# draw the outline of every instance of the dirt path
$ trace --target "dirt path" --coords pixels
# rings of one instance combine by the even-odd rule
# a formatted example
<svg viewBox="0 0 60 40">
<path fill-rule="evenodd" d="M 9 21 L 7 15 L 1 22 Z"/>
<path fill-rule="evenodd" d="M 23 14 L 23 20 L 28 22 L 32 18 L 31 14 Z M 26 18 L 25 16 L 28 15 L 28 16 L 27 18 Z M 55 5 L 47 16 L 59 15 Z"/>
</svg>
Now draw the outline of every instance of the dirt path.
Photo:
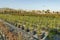
<svg viewBox="0 0 60 40">
<path fill-rule="evenodd" d="M 11 32 L 10 32 L 6 26 L 7 25 L 2 24 L 4 23 L 0 21 L 0 29 L 6 37 L 6 40 L 18 40 L 18 37 Z"/>
</svg>

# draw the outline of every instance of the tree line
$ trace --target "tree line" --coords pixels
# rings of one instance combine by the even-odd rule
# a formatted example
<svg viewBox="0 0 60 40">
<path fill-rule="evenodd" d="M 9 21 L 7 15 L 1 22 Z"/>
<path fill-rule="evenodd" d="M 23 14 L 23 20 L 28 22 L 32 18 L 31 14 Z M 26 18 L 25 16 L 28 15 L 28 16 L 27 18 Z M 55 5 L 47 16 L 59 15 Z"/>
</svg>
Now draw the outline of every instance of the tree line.
<svg viewBox="0 0 60 40">
<path fill-rule="evenodd" d="M 31 11 L 24 10 L 20 9 L 22 10 L 18 10 L 10 8 L 0 8 L 0 14 L 6 14 L 19 15 L 24 15 L 22 16 L 26 15 L 30 15 L 28 16 L 34 15 L 32 16 L 37 16 L 46 15 L 44 16 L 49 15 L 51 14 L 52 15 L 60 15 L 60 12 L 56 11 L 57 12 L 53 11 L 52 12 L 49 10 L 41 10 L 43 11 L 39 10 L 29 10 Z"/>
</svg>

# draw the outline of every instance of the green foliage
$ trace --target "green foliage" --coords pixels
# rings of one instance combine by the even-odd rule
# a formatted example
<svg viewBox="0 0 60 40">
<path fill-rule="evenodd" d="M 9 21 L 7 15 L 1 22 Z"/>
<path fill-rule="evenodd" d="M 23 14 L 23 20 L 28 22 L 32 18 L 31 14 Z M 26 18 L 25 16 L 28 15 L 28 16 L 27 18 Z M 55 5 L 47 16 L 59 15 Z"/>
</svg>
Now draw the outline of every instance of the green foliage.
<svg viewBox="0 0 60 40">
<path fill-rule="evenodd" d="M 0 14 L 0 18 L 1 18 L 10 22 L 14 23 L 15 25 L 16 21 L 22 23 L 20 24 L 25 24 L 27 26 L 25 27 L 34 28 L 30 25 L 36 24 L 34 25 L 38 25 L 36 29 L 40 31 L 41 28 L 56 28 L 56 24 L 59 24 L 60 26 L 60 20 L 59 16 L 55 15 L 52 16 L 51 14 L 47 14 L 43 15 L 45 14 L 38 16 L 29 16 L 23 15 L 25 16 L 20 15 L 16 15 L 6 14 Z"/>
</svg>

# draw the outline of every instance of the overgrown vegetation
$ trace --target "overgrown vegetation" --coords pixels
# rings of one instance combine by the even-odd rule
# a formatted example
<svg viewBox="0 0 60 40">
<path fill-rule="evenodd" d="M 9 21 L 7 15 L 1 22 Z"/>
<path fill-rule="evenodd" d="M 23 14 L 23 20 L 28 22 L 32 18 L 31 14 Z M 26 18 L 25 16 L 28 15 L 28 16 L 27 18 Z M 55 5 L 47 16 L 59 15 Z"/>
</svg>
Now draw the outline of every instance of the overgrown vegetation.
<svg viewBox="0 0 60 40">
<path fill-rule="evenodd" d="M 16 24 L 20 23 L 21 25 L 25 25 L 25 28 L 29 28 L 31 30 L 36 29 L 38 34 L 40 34 L 40 31 L 43 30 L 49 31 L 52 32 L 50 30 L 54 29 L 58 29 L 60 32 L 60 16 L 59 12 L 53 12 L 53 15 L 49 10 L 45 11 L 39 11 L 37 12 L 33 11 L 32 12 L 28 11 L 29 12 L 22 10 L 23 11 L 19 10 L 13 10 L 8 8 L 8 9 L 5 10 L 0 12 L 0 18 L 9 22 L 15 25 Z M 44 12 L 46 14 L 40 14 Z M 38 12 L 40 13 L 38 15 Z M 53 33 L 54 35 L 54 32 Z"/>
</svg>

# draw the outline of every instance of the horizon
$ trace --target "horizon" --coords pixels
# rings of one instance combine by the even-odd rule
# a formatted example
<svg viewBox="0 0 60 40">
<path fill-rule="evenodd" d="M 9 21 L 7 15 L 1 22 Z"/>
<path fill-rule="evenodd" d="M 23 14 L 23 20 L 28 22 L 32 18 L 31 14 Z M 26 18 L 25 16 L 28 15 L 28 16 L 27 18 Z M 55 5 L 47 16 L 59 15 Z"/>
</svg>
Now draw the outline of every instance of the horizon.
<svg viewBox="0 0 60 40">
<path fill-rule="evenodd" d="M 31 10 L 49 10 L 47 9 L 54 11 L 60 11 L 59 6 L 60 8 L 60 3 L 59 5 L 60 1 L 60 0 L 0 0 L 0 8 L 5 8 L 5 7 L 9 8 L 18 9 Z"/>
</svg>

